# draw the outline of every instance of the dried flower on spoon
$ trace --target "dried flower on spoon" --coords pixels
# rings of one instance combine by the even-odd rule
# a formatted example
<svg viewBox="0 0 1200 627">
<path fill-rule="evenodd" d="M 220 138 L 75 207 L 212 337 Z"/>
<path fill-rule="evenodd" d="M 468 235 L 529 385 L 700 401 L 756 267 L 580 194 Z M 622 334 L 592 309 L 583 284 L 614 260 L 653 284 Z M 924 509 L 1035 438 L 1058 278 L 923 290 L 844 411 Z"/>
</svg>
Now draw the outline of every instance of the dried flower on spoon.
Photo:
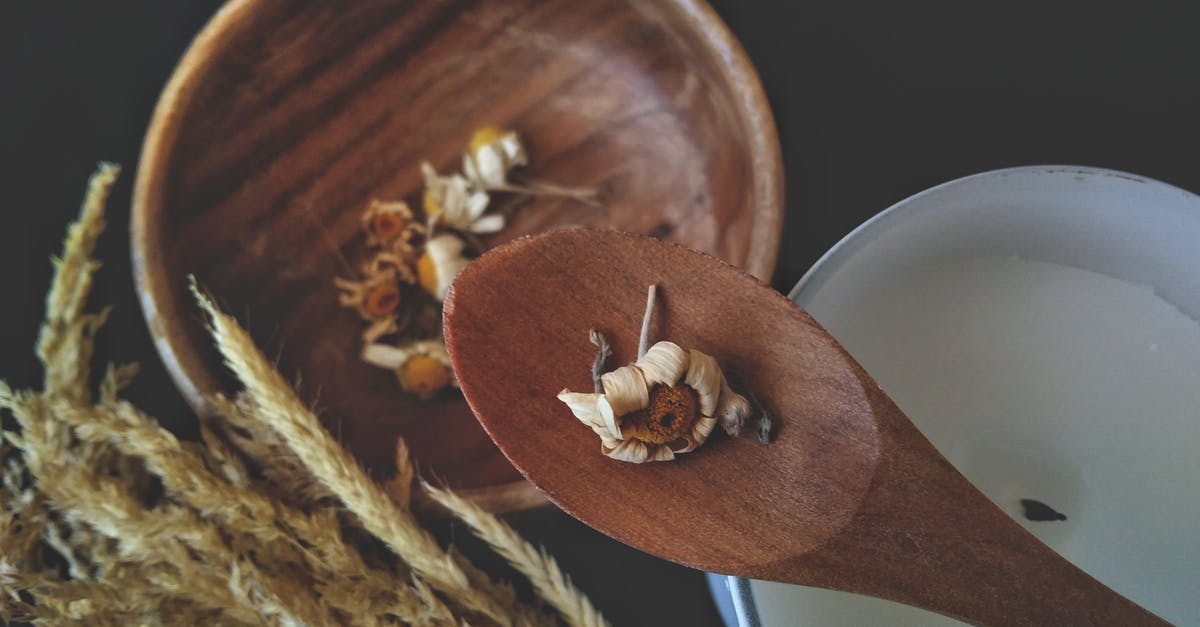
<svg viewBox="0 0 1200 627">
<path fill-rule="evenodd" d="M 719 422 L 729 435 L 737 435 L 751 413 L 751 403 L 733 390 L 714 358 L 694 349 L 684 349 L 669 341 L 660 341 L 647 349 L 648 332 L 656 291 L 651 285 L 639 348 L 639 357 L 635 363 L 601 374 L 608 354 L 607 341 L 595 329 L 590 332 L 592 342 L 598 346 L 599 354 L 593 366 L 594 393 L 577 393 L 565 389 L 557 396 L 581 422 L 590 427 L 601 438 L 601 452 L 610 458 L 635 463 L 672 460 L 678 454 L 690 452 L 701 446 Z"/>
</svg>

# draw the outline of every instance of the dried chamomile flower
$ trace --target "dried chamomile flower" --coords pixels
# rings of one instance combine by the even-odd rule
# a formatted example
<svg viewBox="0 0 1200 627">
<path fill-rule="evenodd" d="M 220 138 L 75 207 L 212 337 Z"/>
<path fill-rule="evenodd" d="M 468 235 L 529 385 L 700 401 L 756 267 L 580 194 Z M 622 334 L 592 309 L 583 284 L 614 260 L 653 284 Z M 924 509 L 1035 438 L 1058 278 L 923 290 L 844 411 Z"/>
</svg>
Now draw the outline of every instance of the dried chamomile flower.
<svg viewBox="0 0 1200 627">
<path fill-rule="evenodd" d="M 423 207 L 431 230 L 439 225 L 466 232 L 477 233 L 490 233 L 500 231 L 505 225 L 504 217 L 498 214 L 484 215 L 490 199 L 486 191 L 471 185 L 466 178 L 457 174 L 441 177 L 427 161 L 421 166 L 426 186 L 423 197 Z"/>
<path fill-rule="evenodd" d="M 611 458 L 635 463 L 673 460 L 676 454 L 690 452 L 704 443 L 718 421 L 718 412 L 747 404 L 743 398 L 727 386 L 722 372 L 713 358 L 699 351 L 684 349 L 671 342 L 662 341 L 654 345 L 632 365 L 616 369 L 600 376 L 603 391 L 596 393 L 575 393 L 564 389 L 558 396 L 579 420 L 593 429 L 601 438 L 603 453 Z"/>
<path fill-rule="evenodd" d="M 408 204 L 402 201 L 385 202 L 373 199 L 362 217 L 363 226 L 367 234 L 367 246 L 385 248 L 398 241 L 411 245 L 418 235 L 424 232 L 423 226 L 414 219 L 414 215 Z"/>
<path fill-rule="evenodd" d="M 427 292 L 439 301 L 443 301 L 452 282 L 457 275 L 470 261 L 463 254 L 465 243 L 455 235 L 441 234 L 427 241 L 422 254 L 417 263 L 418 284 Z"/>
<path fill-rule="evenodd" d="M 357 281 L 339 278 L 334 279 L 335 285 L 342 291 L 339 295 L 339 301 L 341 305 L 355 308 L 364 320 L 372 321 L 381 319 L 394 315 L 401 301 L 401 296 L 396 273 L 390 269 L 384 269 L 380 271 L 368 274 L 365 279 Z"/>
<path fill-rule="evenodd" d="M 355 308 L 363 319 L 371 323 L 363 333 L 364 342 L 372 342 L 381 337 L 397 331 L 396 312 L 401 302 L 401 294 L 398 275 L 394 269 L 386 268 L 376 272 L 369 272 L 366 278 L 360 281 L 356 281 L 339 278 L 334 279 L 335 285 L 342 291 L 339 295 L 339 303 L 344 306 Z"/>
<path fill-rule="evenodd" d="M 431 398 L 444 388 L 458 386 L 446 349 L 440 340 L 420 340 L 401 346 L 393 346 L 385 344 L 369 344 L 363 349 L 362 358 L 368 363 L 394 371 L 403 389 L 416 395 L 423 400 Z"/>
<path fill-rule="evenodd" d="M 517 133 L 491 125 L 475 131 L 463 156 L 463 173 L 439 174 L 428 161 L 420 164 L 425 186 L 421 202 L 424 220 L 414 219 L 414 211 L 404 201 L 372 201 L 361 218 L 371 256 L 362 268 L 365 279 L 357 281 L 338 279 L 342 304 L 356 308 L 369 325 L 362 337 L 367 349 L 363 356 L 373 363 L 392 363 L 398 359 L 395 352 L 425 345 L 420 342 L 401 348 L 376 343 L 387 334 L 407 338 L 427 337 L 437 322 L 428 320 L 441 312 L 424 299 L 405 300 L 417 293 L 407 285 L 418 286 L 442 303 L 455 277 L 484 246 L 474 234 L 494 233 L 505 228 L 507 211 L 503 209 L 488 213 L 492 192 L 516 195 L 505 209 L 538 195 L 572 198 L 595 205 L 595 191 L 565 188 L 548 183 L 526 181 L 511 185 L 507 180 L 513 169 L 527 164 L 527 156 Z M 414 384 L 404 383 L 406 376 L 398 366 L 384 366 L 396 369 L 405 389 L 422 390 L 428 387 L 420 377 L 441 371 L 435 368 L 413 370 Z M 447 384 L 431 385 L 436 390 Z"/>
<path fill-rule="evenodd" d="M 513 168 L 527 164 L 527 155 L 516 132 L 493 126 L 486 126 L 476 131 L 470 140 L 467 153 L 463 157 L 463 171 L 469 181 L 475 185 L 485 189 L 505 187 L 507 175 Z"/>
</svg>

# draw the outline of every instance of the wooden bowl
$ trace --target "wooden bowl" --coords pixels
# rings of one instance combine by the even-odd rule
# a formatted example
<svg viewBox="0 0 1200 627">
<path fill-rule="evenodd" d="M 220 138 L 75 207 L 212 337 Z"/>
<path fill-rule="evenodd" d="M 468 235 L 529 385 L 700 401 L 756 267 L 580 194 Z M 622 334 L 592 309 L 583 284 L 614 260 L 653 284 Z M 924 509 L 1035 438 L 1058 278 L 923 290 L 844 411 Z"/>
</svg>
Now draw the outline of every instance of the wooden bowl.
<svg viewBox="0 0 1200 627">
<path fill-rule="evenodd" d="M 782 216 L 781 158 L 774 124 L 759 81 L 741 48 L 709 6 L 698 0 L 642 2 L 636 0 L 380 1 L 317 3 L 294 0 L 237 0 L 224 7 L 197 37 L 164 90 L 147 135 L 134 194 L 132 241 L 135 276 L 149 327 L 170 372 L 193 408 L 204 413 L 206 395 L 231 388 L 186 288 L 189 273 L 242 321 L 284 374 L 300 381 L 300 393 L 320 407 L 326 424 L 378 478 L 391 474 L 395 439 L 402 434 L 424 471 L 497 510 L 513 510 L 543 501 L 496 449 L 457 394 L 421 403 L 400 390 L 391 374 L 359 361 L 361 320 L 338 304 L 332 279 L 349 274 L 338 255 L 362 257 L 361 213 L 371 199 L 418 201 L 423 184 L 417 164 L 428 159 L 441 171 L 458 170 L 461 152 L 474 128 L 493 123 L 518 130 L 530 154 L 529 176 L 563 185 L 598 189 L 603 207 L 545 196 L 519 210 L 507 228 L 486 244 L 564 225 L 592 225 L 650 234 L 705 250 L 767 279 L 776 261 Z"/>
</svg>

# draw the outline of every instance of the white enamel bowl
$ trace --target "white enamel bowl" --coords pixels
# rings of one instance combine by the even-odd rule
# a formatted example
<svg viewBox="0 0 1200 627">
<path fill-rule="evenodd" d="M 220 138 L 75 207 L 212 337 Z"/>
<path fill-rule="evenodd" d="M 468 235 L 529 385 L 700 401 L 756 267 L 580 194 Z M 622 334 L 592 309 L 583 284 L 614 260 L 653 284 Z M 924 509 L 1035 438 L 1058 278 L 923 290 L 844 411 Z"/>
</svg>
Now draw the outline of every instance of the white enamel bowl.
<svg viewBox="0 0 1200 627">
<path fill-rule="evenodd" d="M 1098 579 L 1174 623 L 1200 625 L 1200 332 L 1200 197 L 1174 187 L 1124 173 L 1080 167 L 1026 167 L 990 172 L 950 182 L 900 202 L 854 231 L 820 260 L 790 294 L 848 348 L 916 424 L 965 476 L 1045 542 Z M 959 623 L 924 611 L 855 595 L 789 585 L 729 579 L 741 625 L 930 625 Z"/>
</svg>

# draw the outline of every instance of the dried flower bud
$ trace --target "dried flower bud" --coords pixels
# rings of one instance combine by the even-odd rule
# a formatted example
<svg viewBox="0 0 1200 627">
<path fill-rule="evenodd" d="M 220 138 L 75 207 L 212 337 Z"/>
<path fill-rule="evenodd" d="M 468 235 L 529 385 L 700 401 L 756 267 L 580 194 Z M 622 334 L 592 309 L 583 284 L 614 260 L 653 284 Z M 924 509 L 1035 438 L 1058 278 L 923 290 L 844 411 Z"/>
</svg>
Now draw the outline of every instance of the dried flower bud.
<svg viewBox="0 0 1200 627">
<path fill-rule="evenodd" d="M 734 391 L 730 386 L 727 380 L 722 379 L 721 392 L 716 411 L 716 416 L 724 431 L 731 436 L 738 436 L 744 427 L 752 411 L 751 404 L 748 399 Z"/>
<path fill-rule="evenodd" d="M 505 223 L 503 216 L 496 214 L 484 215 L 490 200 L 489 195 L 482 189 L 471 186 L 467 179 L 460 175 L 440 176 L 427 161 L 421 165 L 426 187 L 423 197 L 423 208 L 431 229 L 440 224 L 463 232 L 480 233 L 489 233 L 501 230 Z"/>
<path fill-rule="evenodd" d="M 527 164 L 527 156 L 517 134 L 494 126 L 487 126 L 476 131 L 469 142 L 468 151 L 463 157 L 463 171 L 469 181 L 475 185 L 485 189 L 502 187 L 506 185 L 506 178 L 511 169 Z"/>
</svg>

